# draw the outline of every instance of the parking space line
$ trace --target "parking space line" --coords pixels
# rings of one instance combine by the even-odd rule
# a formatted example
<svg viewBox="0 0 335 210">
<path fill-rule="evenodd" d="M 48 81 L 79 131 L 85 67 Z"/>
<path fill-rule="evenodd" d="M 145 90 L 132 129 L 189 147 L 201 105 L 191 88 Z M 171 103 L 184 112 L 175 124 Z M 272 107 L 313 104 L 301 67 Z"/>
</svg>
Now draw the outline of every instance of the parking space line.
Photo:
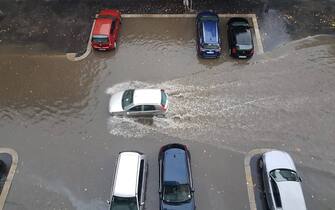
<svg viewBox="0 0 335 210">
<path fill-rule="evenodd" d="M 268 149 L 264 148 L 262 149 L 255 149 L 251 151 L 246 154 L 244 162 L 246 179 L 247 188 L 248 196 L 249 200 L 250 210 L 257 210 L 256 201 L 255 199 L 254 188 L 255 187 L 253 182 L 251 169 L 250 162 L 252 157 L 258 154 L 261 154 L 265 152 L 273 150 L 274 149 Z"/>
<path fill-rule="evenodd" d="M 261 37 L 258 24 L 257 17 L 255 14 L 252 14 L 253 28 L 254 28 L 255 36 L 257 44 L 258 51 L 256 52 L 259 54 L 263 54 L 264 52 L 264 50 Z"/>
<path fill-rule="evenodd" d="M 0 148 L 0 153 L 6 153 L 12 156 L 12 163 L 4 184 L 0 196 L 0 210 L 2 210 L 5 204 L 6 198 L 11 186 L 12 181 L 15 174 L 15 171 L 17 167 L 18 161 L 18 156 L 16 151 L 12 149 L 8 148 Z"/>
</svg>

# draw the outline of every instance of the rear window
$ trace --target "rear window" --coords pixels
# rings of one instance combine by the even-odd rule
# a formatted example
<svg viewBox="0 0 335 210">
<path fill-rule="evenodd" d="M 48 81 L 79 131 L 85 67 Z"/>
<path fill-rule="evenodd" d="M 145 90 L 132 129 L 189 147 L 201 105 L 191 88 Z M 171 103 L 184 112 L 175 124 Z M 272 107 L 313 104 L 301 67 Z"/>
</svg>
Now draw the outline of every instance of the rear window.
<svg viewBox="0 0 335 210">
<path fill-rule="evenodd" d="M 108 43 L 108 41 L 109 41 L 107 36 L 100 35 L 98 36 L 93 36 L 92 38 L 92 42 L 101 43 Z"/>
<path fill-rule="evenodd" d="M 126 90 L 123 94 L 122 99 L 122 105 L 123 109 L 133 103 L 133 101 L 134 89 L 128 89 L 130 90 Z"/>
<path fill-rule="evenodd" d="M 137 210 L 137 204 L 136 197 L 129 197 L 123 198 L 114 196 L 112 201 L 111 204 L 110 210 Z"/>
<path fill-rule="evenodd" d="M 289 181 L 294 181 L 299 182 L 299 178 L 296 172 L 292 170 L 284 169 L 277 169 L 272 171 L 271 170 L 270 174 L 276 182 Z"/>
<path fill-rule="evenodd" d="M 203 34 L 204 42 L 208 44 L 217 44 L 219 41 L 218 31 L 217 22 L 215 21 L 204 21 L 203 24 Z"/>
<path fill-rule="evenodd" d="M 252 44 L 251 33 L 249 29 L 240 29 L 235 31 L 236 33 L 236 38 L 237 44 L 242 45 L 250 45 Z"/>
<path fill-rule="evenodd" d="M 162 90 L 161 91 L 161 105 L 165 106 L 167 102 L 167 97 L 166 93 Z"/>
</svg>

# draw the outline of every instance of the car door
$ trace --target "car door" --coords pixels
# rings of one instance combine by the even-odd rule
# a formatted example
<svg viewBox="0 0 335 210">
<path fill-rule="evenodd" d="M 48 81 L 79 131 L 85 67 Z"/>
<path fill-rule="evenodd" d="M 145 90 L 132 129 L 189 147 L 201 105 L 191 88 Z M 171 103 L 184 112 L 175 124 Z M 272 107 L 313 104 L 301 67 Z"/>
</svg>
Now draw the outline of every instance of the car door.
<svg viewBox="0 0 335 210">
<path fill-rule="evenodd" d="M 202 44 L 202 26 L 201 21 L 198 21 L 197 24 L 197 45 L 199 52 L 200 50 L 200 48 Z"/>
<path fill-rule="evenodd" d="M 116 30 L 116 24 L 117 26 L 116 21 L 114 18 L 111 25 L 110 34 L 110 38 L 111 36 L 110 41 L 113 42 L 114 41 L 115 43 L 116 39 L 116 32 L 115 34 Z"/>
<path fill-rule="evenodd" d="M 264 190 L 266 202 L 271 210 L 272 208 L 272 197 L 271 193 L 270 178 L 269 173 L 268 175 L 267 170 L 266 166 L 267 168 L 265 161 L 263 161 L 262 176 L 263 180 Z"/>
<path fill-rule="evenodd" d="M 158 160 L 159 164 L 159 193 L 160 201 L 162 201 L 163 189 L 162 182 L 163 166 L 163 154 L 160 158 L 159 156 L 159 162 Z"/>
<path fill-rule="evenodd" d="M 155 106 L 153 105 L 143 105 L 143 109 L 142 112 L 144 116 L 154 116 L 152 115 L 157 114 L 157 111 Z"/>
<path fill-rule="evenodd" d="M 138 184 L 139 182 L 138 191 L 138 202 L 141 210 L 144 209 L 145 201 L 146 184 L 147 172 L 147 164 L 144 158 L 142 158 L 140 164 L 140 168 L 139 179 Z"/>
<path fill-rule="evenodd" d="M 128 109 L 126 113 L 126 115 L 131 116 L 137 116 L 141 115 L 142 111 L 142 105 L 135 105 L 137 106 L 133 106 Z"/>
</svg>

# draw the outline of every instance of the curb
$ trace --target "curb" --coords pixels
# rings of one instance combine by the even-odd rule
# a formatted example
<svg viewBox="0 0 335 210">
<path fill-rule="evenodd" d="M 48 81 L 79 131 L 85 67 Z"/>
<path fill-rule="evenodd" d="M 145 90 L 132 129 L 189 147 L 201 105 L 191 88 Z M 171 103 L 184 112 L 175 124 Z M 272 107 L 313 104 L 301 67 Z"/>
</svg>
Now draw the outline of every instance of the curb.
<svg viewBox="0 0 335 210">
<path fill-rule="evenodd" d="M 262 148 L 264 149 L 255 149 L 247 153 L 247 154 L 245 157 L 244 163 L 245 169 L 246 180 L 248 196 L 249 200 L 250 210 L 257 210 L 254 191 L 254 184 L 253 182 L 250 164 L 251 159 L 254 155 L 259 154 L 270 151 L 274 150 L 272 149 Z"/>
<path fill-rule="evenodd" d="M 13 178 L 15 174 L 15 171 L 17 167 L 18 161 L 18 155 L 16 151 L 12 149 L 8 148 L 0 148 L 0 153 L 6 153 L 10 155 L 11 155 L 12 161 L 12 163 L 9 171 L 4 185 L 2 191 L 0 195 L 0 210 L 2 210 L 4 206 L 8 192 L 9 192 Z"/>
<path fill-rule="evenodd" d="M 93 23 L 91 28 L 90 35 L 87 45 L 85 53 L 77 57 L 77 53 L 66 53 L 66 58 L 71 61 L 79 61 L 85 59 L 91 52 L 92 51 L 91 42 L 93 31 L 93 29 L 95 25 L 96 20 L 94 19 Z"/>
</svg>

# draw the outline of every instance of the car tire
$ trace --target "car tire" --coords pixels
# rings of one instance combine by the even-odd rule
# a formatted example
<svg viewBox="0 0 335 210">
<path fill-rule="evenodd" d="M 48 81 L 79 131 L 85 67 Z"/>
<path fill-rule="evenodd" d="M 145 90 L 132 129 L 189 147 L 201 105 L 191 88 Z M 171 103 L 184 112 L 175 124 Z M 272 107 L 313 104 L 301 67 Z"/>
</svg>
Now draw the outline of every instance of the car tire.
<svg viewBox="0 0 335 210">
<path fill-rule="evenodd" d="M 165 118 L 165 115 L 163 114 L 162 114 L 155 115 L 159 118 Z"/>
<path fill-rule="evenodd" d="M 260 159 L 258 165 L 261 170 L 263 167 L 263 161 L 264 160 Z"/>
</svg>

